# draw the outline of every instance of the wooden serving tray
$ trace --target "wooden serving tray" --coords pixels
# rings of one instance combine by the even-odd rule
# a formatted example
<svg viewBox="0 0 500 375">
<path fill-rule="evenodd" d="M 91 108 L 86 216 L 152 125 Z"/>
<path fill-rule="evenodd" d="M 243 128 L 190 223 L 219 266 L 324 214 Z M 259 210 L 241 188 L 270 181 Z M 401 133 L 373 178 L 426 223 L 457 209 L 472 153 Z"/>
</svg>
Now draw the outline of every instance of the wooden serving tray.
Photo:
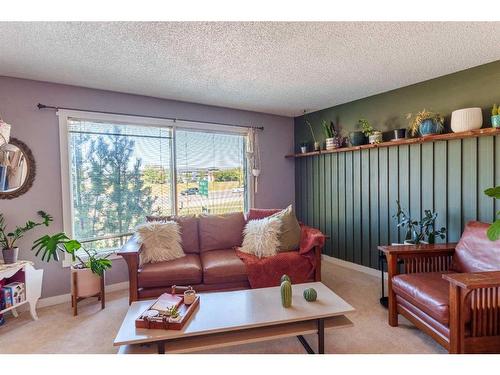
<svg viewBox="0 0 500 375">
<path fill-rule="evenodd" d="M 167 317 L 156 317 L 150 318 L 146 317 L 142 318 L 144 313 L 139 316 L 135 321 L 135 328 L 158 329 L 177 330 L 181 330 L 186 323 L 190 318 L 193 313 L 198 306 L 199 305 L 200 297 L 197 295 L 194 301 L 191 305 L 185 305 L 183 295 L 178 295 L 182 298 L 182 302 L 179 307 L 178 310 L 182 318 L 179 322 L 169 322 Z M 155 300 L 144 312 L 149 311 L 156 302 Z"/>
</svg>

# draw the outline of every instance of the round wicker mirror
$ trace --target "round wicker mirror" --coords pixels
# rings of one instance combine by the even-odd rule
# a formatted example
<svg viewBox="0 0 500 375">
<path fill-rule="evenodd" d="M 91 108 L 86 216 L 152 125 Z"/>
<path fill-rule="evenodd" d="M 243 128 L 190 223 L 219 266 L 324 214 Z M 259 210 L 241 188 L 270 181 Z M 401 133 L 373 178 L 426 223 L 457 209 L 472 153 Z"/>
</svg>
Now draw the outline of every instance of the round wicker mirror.
<svg viewBox="0 0 500 375">
<path fill-rule="evenodd" d="M 36 172 L 36 167 L 32 152 L 26 144 L 15 138 L 11 138 L 8 144 L 0 146 L 0 199 L 11 199 L 20 196 L 30 189 L 34 180 Z"/>
</svg>

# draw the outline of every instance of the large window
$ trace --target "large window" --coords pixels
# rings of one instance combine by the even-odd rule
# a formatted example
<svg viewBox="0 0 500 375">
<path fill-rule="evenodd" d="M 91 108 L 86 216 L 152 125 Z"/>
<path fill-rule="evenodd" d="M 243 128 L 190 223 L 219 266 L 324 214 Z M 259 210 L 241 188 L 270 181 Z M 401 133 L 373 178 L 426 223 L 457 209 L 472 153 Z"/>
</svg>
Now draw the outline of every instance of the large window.
<svg viewBox="0 0 500 375">
<path fill-rule="evenodd" d="M 243 211 L 249 204 L 245 151 L 246 135 L 225 127 L 179 126 L 174 122 L 84 113 L 68 113 L 60 110 L 61 148 L 63 175 L 64 224 L 66 231 L 89 247 L 109 251 L 117 249 L 127 240 L 136 225 L 144 221 L 146 215 L 185 215 L 205 213 L 221 213 Z"/>
</svg>

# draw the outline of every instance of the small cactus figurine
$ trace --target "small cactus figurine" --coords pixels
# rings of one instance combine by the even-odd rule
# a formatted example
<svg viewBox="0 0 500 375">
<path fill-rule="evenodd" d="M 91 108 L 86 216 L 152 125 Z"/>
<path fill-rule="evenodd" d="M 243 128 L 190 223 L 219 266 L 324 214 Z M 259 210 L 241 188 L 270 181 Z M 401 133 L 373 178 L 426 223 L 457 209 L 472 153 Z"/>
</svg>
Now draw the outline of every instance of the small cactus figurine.
<svg viewBox="0 0 500 375">
<path fill-rule="evenodd" d="M 282 283 L 284 281 L 289 281 L 291 284 L 291 278 L 287 275 L 285 274 L 281 276 L 280 283 Z"/>
<path fill-rule="evenodd" d="M 497 116 L 499 113 L 497 105 L 498 104 L 494 104 L 491 111 L 491 115 L 493 116 Z"/>
<path fill-rule="evenodd" d="M 316 301 L 317 297 L 317 293 L 315 289 L 313 288 L 308 288 L 304 290 L 303 295 L 306 301 L 311 302 Z"/>
<path fill-rule="evenodd" d="M 286 280 L 281 283 L 281 288 L 280 286 L 281 292 L 281 296 L 282 306 L 286 308 L 290 307 L 292 303 L 292 287 L 290 282 Z"/>
</svg>

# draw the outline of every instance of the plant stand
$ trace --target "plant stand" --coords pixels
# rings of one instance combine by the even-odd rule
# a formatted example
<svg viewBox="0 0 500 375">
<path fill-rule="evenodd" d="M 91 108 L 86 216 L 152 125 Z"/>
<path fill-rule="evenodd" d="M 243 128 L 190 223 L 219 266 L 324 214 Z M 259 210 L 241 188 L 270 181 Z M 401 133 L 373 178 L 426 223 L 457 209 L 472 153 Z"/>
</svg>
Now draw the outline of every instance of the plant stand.
<svg viewBox="0 0 500 375">
<path fill-rule="evenodd" d="M 105 280 L 104 273 L 100 278 L 100 290 L 95 294 L 83 297 L 78 295 L 78 278 L 76 272 L 72 272 L 71 275 L 72 290 L 71 297 L 71 303 L 73 310 L 73 316 L 78 316 L 78 308 L 77 306 L 79 302 L 87 298 L 97 297 L 98 301 L 101 301 L 101 309 L 105 309 Z"/>
<path fill-rule="evenodd" d="M 10 282 L 16 281 L 24 283 L 26 299 L 23 301 L 0 311 L 0 315 L 10 310 L 15 318 L 18 314 L 16 309 L 22 305 L 28 304 L 30 313 L 33 320 L 37 320 L 38 318 L 36 311 L 36 304 L 41 295 L 41 291 L 43 274 L 43 269 L 38 270 L 33 267 L 33 263 L 28 261 L 19 261 L 15 263 L 6 265 L 0 262 L 0 280 L 6 279 Z"/>
</svg>

